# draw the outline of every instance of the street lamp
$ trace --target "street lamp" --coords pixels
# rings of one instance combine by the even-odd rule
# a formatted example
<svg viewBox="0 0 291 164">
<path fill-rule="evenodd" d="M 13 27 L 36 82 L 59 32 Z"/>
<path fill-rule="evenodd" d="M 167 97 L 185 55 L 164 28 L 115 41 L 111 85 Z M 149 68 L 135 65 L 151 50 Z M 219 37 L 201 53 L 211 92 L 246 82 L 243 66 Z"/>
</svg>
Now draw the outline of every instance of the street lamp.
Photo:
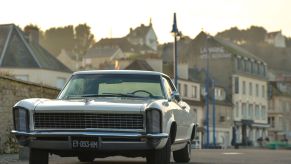
<svg viewBox="0 0 291 164">
<path fill-rule="evenodd" d="M 178 86 L 178 63 L 177 46 L 177 37 L 181 37 L 181 32 L 178 30 L 176 18 L 176 13 L 174 13 L 173 24 L 171 33 L 173 34 L 174 38 L 174 53 L 173 62 L 174 66 L 173 64 L 173 69 L 174 83 L 177 88 Z"/>
</svg>

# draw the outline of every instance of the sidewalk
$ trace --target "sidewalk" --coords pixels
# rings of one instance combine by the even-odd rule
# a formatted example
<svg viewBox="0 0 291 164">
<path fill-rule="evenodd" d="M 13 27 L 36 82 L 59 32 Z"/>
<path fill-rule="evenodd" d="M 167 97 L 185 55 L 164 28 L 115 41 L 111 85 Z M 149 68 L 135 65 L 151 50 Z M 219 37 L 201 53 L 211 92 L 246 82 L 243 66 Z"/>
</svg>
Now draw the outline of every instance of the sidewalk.
<svg viewBox="0 0 291 164">
<path fill-rule="evenodd" d="M 0 154 L 0 164 L 9 164 L 10 163 L 19 161 L 18 158 L 19 160 L 19 155 L 17 154 Z"/>
</svg>

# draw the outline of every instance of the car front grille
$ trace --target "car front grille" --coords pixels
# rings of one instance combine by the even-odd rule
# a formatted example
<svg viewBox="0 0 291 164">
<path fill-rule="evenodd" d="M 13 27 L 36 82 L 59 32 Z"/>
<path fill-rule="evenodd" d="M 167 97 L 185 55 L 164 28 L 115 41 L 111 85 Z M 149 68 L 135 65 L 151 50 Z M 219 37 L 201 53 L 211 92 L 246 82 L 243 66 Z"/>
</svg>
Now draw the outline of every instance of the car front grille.
<svg viewBox="0 0 291 164">
<path fill-rule="evenodd" d="M 34 113 L 34 125 L 35 129 L 80 129 L 93 128 L 114 129 L 143 129 L 143 114 L 107 114 L 85 113 Z"/>
</svg>

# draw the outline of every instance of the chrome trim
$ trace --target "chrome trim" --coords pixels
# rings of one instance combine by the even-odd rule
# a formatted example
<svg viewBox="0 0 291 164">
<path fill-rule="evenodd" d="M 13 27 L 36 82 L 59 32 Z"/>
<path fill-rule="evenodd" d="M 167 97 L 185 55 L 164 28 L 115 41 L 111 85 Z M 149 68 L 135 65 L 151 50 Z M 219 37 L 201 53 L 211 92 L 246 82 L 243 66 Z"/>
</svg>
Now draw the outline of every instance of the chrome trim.
<svg viewBox="0 0 291 164">
<path fill-rule="evenodd" d="M 110 132 L 49 132 L 45 131 L 29 132 L 21 132 L 13 130 L 12 129 L 11 133 L 16 135 L 17 136 L 37 137 L 46 137 L 69 136 L 87 136 L 106 137 L 119 137 L 138 138 L 168 138 L 168 134 L 167 133 L 151 134 L 130 133 L 126 133 Z"/>
</svg>

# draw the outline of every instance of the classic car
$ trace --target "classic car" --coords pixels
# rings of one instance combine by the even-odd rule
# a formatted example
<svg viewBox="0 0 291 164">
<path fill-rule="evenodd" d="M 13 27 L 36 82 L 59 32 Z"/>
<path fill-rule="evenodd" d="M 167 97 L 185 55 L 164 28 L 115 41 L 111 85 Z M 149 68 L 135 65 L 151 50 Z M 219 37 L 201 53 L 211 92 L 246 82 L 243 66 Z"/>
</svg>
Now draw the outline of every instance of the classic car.
<svg viewBox="0 0 291 164">
<path fill-rule="evenodd" d="M 197 125 L 194 121 L 194 112 L 190 109 L 189 105 L 182 100 L 171 80 L 167 75 L 159 72 L 147 71 L 105 70 L 103 71 L 85 71 L 75 72 L 60 93 L 56 99 L 33 98 L 29 99 L 25 99 L 17 102 L 13 108 L 14 128 L 12 132 L 16 137 L 21 145 L 29 147 L 30 151 L 29 164 L 44 164 L 49 162 L 48 154 L 54 154 L 64 157 L 77 157 L 82 162 L 87 162 L 94 161 L 95 158 L 104 158 L 109 156 L 120 155 L 128 157 L 145 157 L 148 164 L 169 164 L 172 151 L 175 162 L 189 162 L 191 155 L 191 142 L 195 137 Z"/>
</svg>

